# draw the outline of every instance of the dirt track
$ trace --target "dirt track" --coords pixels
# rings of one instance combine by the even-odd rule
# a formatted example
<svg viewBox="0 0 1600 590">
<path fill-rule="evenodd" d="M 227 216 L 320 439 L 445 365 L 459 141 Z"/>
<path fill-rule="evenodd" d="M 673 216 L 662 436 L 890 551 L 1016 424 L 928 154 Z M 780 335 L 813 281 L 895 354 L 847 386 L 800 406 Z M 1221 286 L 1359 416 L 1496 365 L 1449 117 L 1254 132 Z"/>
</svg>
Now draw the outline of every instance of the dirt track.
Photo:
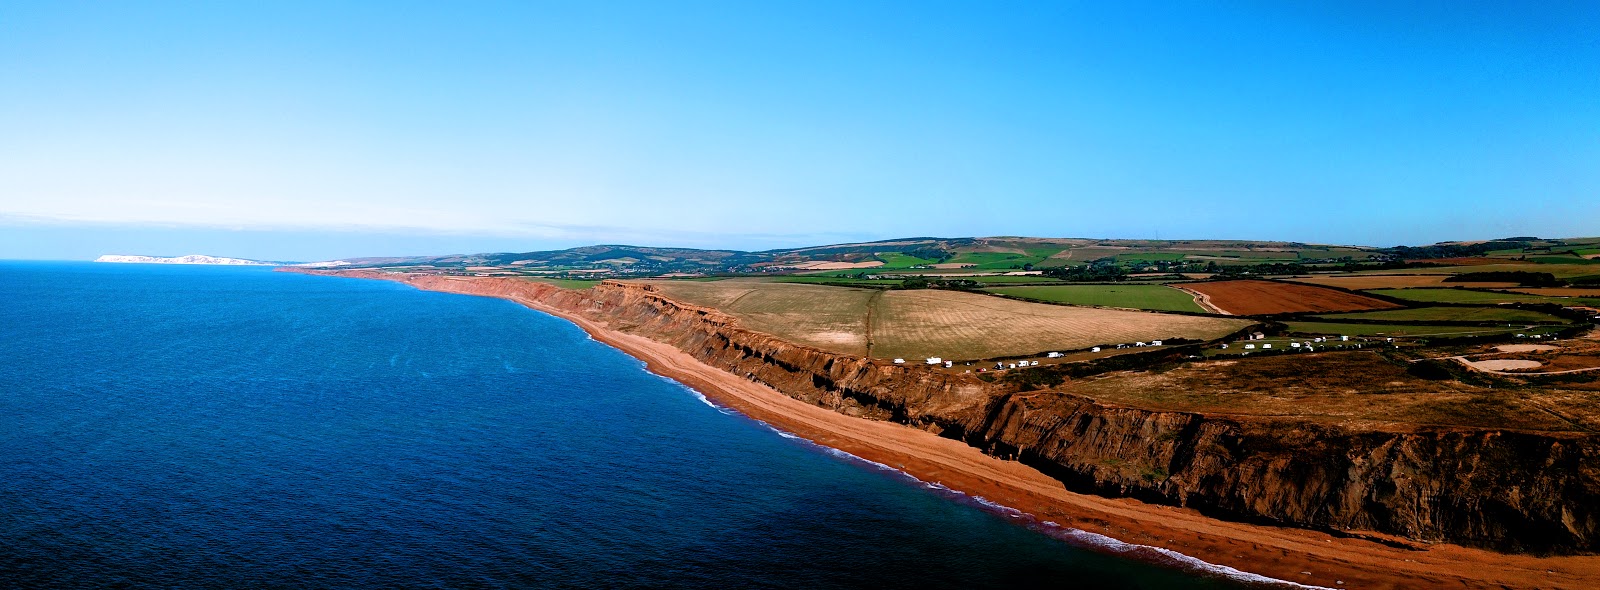
<svg viewBox="0 0 1600 590">
<path fill-rule="evenodd" d="M 1232 315 L 1231 313 L 1221 309 L 1212 303 L 1209 295 L 1185 287 L 1181 285 L 1174 284 L 1169 286 L 1189 294 L 1194 298 L 1195 303 L 1208 312 L 1226 315 Z"/>
</svg>

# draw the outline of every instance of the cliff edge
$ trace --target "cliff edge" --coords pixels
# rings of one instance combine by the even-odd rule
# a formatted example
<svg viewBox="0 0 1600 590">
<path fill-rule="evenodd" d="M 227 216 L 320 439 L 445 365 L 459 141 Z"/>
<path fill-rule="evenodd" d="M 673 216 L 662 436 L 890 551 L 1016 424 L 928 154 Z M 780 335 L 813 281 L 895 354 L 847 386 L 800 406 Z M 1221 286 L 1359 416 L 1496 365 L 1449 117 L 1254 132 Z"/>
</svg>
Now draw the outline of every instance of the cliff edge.
<svg viewBox="0 0 1600 590">
<path fill-rule="evenodd" d="M 645 285 L 608 281 L 581 292 L 515 278 L 471 278 L 358 271 L 294 271 L 308 273 L 395 280 L 424 289 L 505 298 L 582 317 L 612 329 L 666 343 L 711 366 L 777 390 L 793 398 L 851 416 L 900 423 L 963 441 L 992 455 L 1018 460 L 1059 480 L 1070 490 L 1192 508 L 1221 519 L 1313 529 L 1400 545 L 1448 543 L 1513 553 L 1592 554 L 1600 549 L 1600 443 L 1595 434 L 1443 425 L 1349 425 L 1284 416 L 1253 416 L 1143 408 L 1109 402 L 1065 388 L 1027 391 L 1020 386 L 819 350 L 742 328 L 736 319 L 713 309 L 678 303 Z"/>
</svg>

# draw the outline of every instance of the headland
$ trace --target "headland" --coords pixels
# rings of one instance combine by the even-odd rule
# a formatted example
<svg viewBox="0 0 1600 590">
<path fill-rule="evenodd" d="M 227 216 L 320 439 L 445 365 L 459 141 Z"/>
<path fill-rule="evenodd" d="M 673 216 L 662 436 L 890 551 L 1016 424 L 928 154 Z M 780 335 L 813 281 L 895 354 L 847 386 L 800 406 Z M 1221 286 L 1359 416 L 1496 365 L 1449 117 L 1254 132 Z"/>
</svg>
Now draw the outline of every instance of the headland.
<svg viewBox="0 0 1600 590">
<path fill-rule="evenodd" d="M 1259 411 L 1225 413 L 1191 397 L 1180 403 L 1127 397 L 1152 385 L 1186 386 L 1231 375 L 1237 382 L 1209 381 L 1216 392 L 1261 398 L 1279 395 L 1236 386 L 1286 367 L 1219 365 L 1191 376 L 1182 365 L 1154 371 L 1118 371 L 1114 363 L 1055 364 L 1065 380 L 1047 388 L 981 380 L 973 374 L 833 352 L 749 329 L 741 317 L 667 297 L 653 284 L 609 281 L 578 290 L 520 278 L 450 276 L 365 270 L 299 272 L 399 281 L 422 289 L 504 298 L 574 322 L 594 337 L 644 361 L 651 370 L 701 391 L 716 402 L 805 438 L 1029 514 L 1036 519 L 1288 582 L 1325 587 L 1397 588 L 1442 587 L 1588 588 L 1600 583 L 1600 558 L 1593 557 L 1593 470 L 1594 436 L 1537 422 L 1474 427 L 1470 415 L 1457 424 L 1422 424 L 1399 417 L 1363 416 L 1337 422 Z M 1472 405 L 1469 392 L 1429 390 L 1418 396 L 1437 402 Z M 1358 399 L 1318 399 L 1335 414 L 1363 405 Z M 1402 368 L 1392 377 L 1399 387 L 1423 387 Z M 1317 391 L 1341 385 L 1332 379 L 1300 385 Z M 1350 363 L 1342 359 L 1329 368 L 1347 374 Z M 1366 360 L 1370 371 L 1384 372 L 1385 363 Z M 1494 511 L 1473 518 L 1468 505 Z M 1341 354 L 1376 355 L 1365 349 Z"/>
</svg>

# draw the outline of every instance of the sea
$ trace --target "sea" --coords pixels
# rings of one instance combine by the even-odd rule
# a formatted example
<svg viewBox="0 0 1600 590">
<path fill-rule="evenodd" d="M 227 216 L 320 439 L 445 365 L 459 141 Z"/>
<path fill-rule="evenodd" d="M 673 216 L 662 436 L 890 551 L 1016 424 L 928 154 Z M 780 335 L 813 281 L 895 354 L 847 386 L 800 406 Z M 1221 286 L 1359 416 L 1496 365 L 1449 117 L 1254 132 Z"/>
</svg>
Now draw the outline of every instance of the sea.
<svg viewBox="0 0 1600 590">
<path fill-rule="evenodd" d="M 646 371 L 642 363 L 589 337 L 572 324 L 504 300 L 420 291 L 397 283 L 274 272 L 269 268 L 0 261 L 0 588 L 990 588 L 1176 589 L 1254 587 L 1231 573 L 1170 554 L 1154 561 L 1098 536 L 1063 529 L 797 438 L 707 401 L 695 391 Z"/>
</svg>

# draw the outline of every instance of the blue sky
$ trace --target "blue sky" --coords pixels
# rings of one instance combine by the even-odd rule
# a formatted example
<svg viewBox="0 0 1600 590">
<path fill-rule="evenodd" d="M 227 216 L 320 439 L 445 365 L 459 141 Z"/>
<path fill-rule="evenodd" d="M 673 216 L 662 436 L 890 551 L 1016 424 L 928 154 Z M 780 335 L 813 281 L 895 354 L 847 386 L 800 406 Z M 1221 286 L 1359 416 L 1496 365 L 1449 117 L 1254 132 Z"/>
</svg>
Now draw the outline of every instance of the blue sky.
<svg viewBox="0 0 1600 590">
<path fill-rule="evenodd" d="M 1378 245 L 1523 235 L 1600 235 L 1600 3 L 1193 2 L 877 3 L 858 2 L 171 3 L 0 2 L 0 258 L 89 258 L 103 252 L 222 255 L 287 259 L 539 249 L 614 242 L 755 249 L 906 236 L 1038 235 L 1042 236 L 1276 239 Z"/>
</svg>

